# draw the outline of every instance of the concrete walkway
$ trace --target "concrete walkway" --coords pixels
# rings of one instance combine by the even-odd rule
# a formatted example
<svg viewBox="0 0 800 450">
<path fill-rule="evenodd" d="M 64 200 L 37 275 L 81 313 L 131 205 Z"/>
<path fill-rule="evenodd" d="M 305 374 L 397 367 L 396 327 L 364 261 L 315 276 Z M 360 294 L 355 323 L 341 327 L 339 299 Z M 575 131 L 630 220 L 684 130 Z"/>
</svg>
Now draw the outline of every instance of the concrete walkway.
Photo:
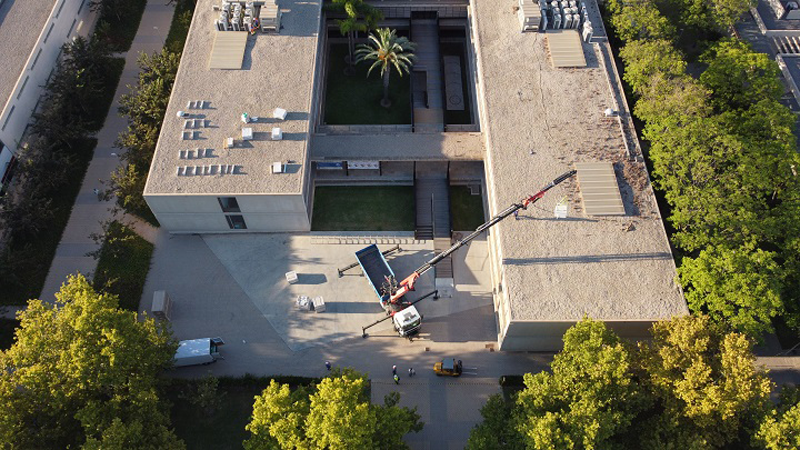
<svg viewBox="0 0 800 450">
<path fill-rule="evenodd" d="M 116 155 L 120 150 L 114 148 L 114 143 L 120 132 L 126 129 L 127 121 L 118 114 L 119 100 L 120 96 L 129 92 L 126 85 L 135 85 L 139 71 L 137 59 L 140 52 L 152 53 L 159 50 L 163 47 L 169 28 L 174 10 L 173 6 L 167 6 L 163 0 L 149 0 L 139 28 L 130 50 L 126 53 L 119 55 L 125 57 L 125 64 L 116 95 L 103 128 L 97 134 L 98 143 L 88 169 L 82 186 L 52 263 L 40 297 L 44 300 L 52 300 L 67 276 L 78 272 L 89 275 L 95 270 L 97 261 L 86 253 L 98 250 L 98 244 L 92 240 L 91 235 L 102 232 L 102 223 L 112 217 L 111 209 L 114 201 L 100 202 L 93 189 L 104 189 L 100 180 L 107 180 L 120 162 Z M 149 233 L 152 239 L 153 233 Z"/>
</svg>

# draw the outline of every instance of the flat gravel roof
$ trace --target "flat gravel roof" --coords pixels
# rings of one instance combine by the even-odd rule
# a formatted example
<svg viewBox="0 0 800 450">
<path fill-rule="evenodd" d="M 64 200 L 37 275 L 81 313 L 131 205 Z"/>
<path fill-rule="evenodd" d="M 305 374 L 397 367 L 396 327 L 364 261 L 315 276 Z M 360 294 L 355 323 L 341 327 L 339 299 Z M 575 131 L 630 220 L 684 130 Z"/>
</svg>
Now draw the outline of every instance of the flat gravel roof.
<svg viewBox="0 0 800 450">
<path fill-rule="evenodd" d="M 503 265 L 502 288 L 509 299 L 510 321 L 572 321 L 586 316 L 606 320 L 654 320 L 689 313 L 681 292 L 675 281 L 676 271 L 663 225 L 643 162 L 628 162 L 620 128 L 615 118 L 606 118 L 602 111 L 614 105 L 606 74 L 596 46 L 608 43 L 582 44 L 588 67 L 577 69 L 554 69 L 549 62 L 543 33 L 521 33 L 516 13 L 489 0 L 472 0 L 484 104 L 482 119 L 487 149 L 486 170 L 490 193 L 489 204 L 493 214 L 538 191 L 543 185 L 580 162 L 613 162 L 627 215 L 619 217 L 592 217 L 585 215 L 574 178 L 553 189 L 540 201 L 519 214 L 518 220 L 510 218 L 494 228 Z M 554 219 L 554 206 L 563 199 L 569 202 L 569 218 Z M 593 0 L 590 6 L 595 29 L 602 26 Z"/>
<path fill-rule="evenodd" d="M 5 0 L 0 3 L 0 53 L 3 63 L 0 69 L 0 103 L 5 107 L 28 60 L 40 35 L 48 24 L 47 20 L 55 4 L 53 0 Z"/>
<path fill-rule="evenodd" d="M 280 34 L 259 32 L 248 38 L 241 70 L 208 69 L 216 29 L 213 22 L 220 14 L 212 9 L 217 0 L 199 0 L 196 9 L 146 186 L 144 195 L 185 194 L 288 194 L 301 192 L 309 141 L 309 123 L 321 7 L 321 2 L 308 2 L 300 0 L 280 0 L 282 16 Z M 234 173 L 220 174 L 218 166 L 210 175 L 177 176 L 178 166 L 232 165 L 238 167 Z M 198 135 L 196 139 L 184 140 L 185 120 L 176 116 L 179 110 L 208 122 L 206 126 L 190 129 Z M 186 160 L 180 158 L 180 150 L 193 150 L 199 148 L 211 152 L 209 158 Z M 271 174 L 272 162 L 291 163 L 288 173 Z M 283 108 L 289 113 L 284 122 L 271 119 L 274 108 Z M 273 127 L 281 127 L 284 140 L 272 141 L 269 136 Z M 240 118 L 242 113 L 261 118 L 258 122 L 245 125 Z M 190 101 L 206 101 L 206 109 L 186 109 Z M 253 130 L 253 140 L 242 141 L 242 129 L 248 127 Z M 225 148 L 225 141 L 232 136 L 237 142 L 234 148 Z M 229 31 L 223 33 L 244 33 Z"/>
</svg>

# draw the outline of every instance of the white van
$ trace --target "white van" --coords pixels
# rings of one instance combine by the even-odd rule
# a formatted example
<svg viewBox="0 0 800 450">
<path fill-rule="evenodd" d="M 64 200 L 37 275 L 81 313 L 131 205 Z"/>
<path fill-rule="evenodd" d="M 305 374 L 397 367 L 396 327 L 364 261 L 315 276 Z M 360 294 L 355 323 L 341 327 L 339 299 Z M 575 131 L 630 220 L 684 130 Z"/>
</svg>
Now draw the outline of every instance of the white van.
<svg viewBox="0 0 800 450">
<path fill-rule="evenodd" d="M 205 338 L 180 341 L 175 357 L 174 362 L 174 367 L 181 367 L 197 365 L 206 365 L 215 362 L 219 359 L 223 359 L 219 353 L 219 347 L 225 344 L 221 338 L 217 337 L 215 338 Z"/>
</svg>

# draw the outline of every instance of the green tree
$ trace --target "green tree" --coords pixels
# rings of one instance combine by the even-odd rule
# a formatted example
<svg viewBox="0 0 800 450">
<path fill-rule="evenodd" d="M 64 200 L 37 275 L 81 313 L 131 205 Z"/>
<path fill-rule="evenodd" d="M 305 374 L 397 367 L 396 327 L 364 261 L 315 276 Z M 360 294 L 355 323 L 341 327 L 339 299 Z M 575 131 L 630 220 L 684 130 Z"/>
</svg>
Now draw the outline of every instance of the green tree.
<svg viewBox="0 0 800 450">
<path fill-rule="evenodd" d="M 709 65 L 700 77 L 700 81 L 714 93 L 712 97 L 718 110 L 723 111 L 731 109 L 744 109 L 764 99 L 779 100 L 784 91 L 780 78 L 780 70 L 776 62 L 770 59 L 767 54 L 754 51 L 750 45 L 744 41 L 736 39 L 723 39 L 706 52 L 700 59 Z"/>
<path fill-rule="evenodd" d="M 660 40 L 637 40 L 631 41 L 620 50 L 620 56 L 625 63 L 624 79 L 631 87 L 636 94 L 641 95 L 646 93 L 656 75 L 668 80 L 684 77 L 687 65 L 682 56 L 668 40 L 658 39 Z"/>
<path fill-rule="evenodd" d="M 356 61 L 354 56 L 355 46 L 355 32 L 364 33 L 376 28 L 378 22 L 384 19 L 383 13 L 379 9 L 364 2 L 364 0 L 333 0 L 329 7 L 330 10 L 346 13 L 346 19 L 337 19 L 336 22 L 342 35 L 348 36 L 348 46 L 349 52 L 347 60 L 348 64 L 348 74 L 354 73 L 353 67 Z"/>
<path fill-rule="evenodd" d="M 774 252 L 769 252 L 756 248 L 752 244 L 741 247 L 731 248 L 720 246 L 711 246 L 700 252 L 697 258 L 684 258 L 678 271 L 682 285 L 688 288 L 686 295 L 689 306 L 694 312 L 708 314 L 711 318 L 755 339 L 759 339 L 764 333 L 772 330 L 771 320 L 783 312 L 783 303 L 781 299 L 782 281 L 782 270 Z"/>
<path fill-rule="evenodd" d="M 466 450 L 524 450 L 526 446 L 522 435 L 513 425 L 518 419 L 514 417 L 515 411 L 515 403 L 504 399 L 502 395 L 496 394 L 489 397 L 486 404 L 481 409 L 481 414 L 483 421 L 472 429 L 466 446 Z"/>
<path fill-rule="evenodd" d="M 657 323 L 652 327 L 653 342 L 640 344 L 641 384 L 656 397 L 658 414 L 641 426 L 639 435 L 642 439 L 641 448 L 650 449 L 714 449 L 736 444 L 741 433 L 752 436 L 769 406 L 769 396 L 772 384 L 764 372 L 755 366 L 755 357 L 751 351 L 751 342 L 742 334 L 724 332 L 723 327 L 714 323 L 706 316 L 687 316 Z"/>
<path fill-rule="evenodd" d="M 398 406 L 400 394 L 393 394 L 386 397 L 383 405 L 371 405 L 366 393 L 367 379 L 364 375 L 349 369 L 335 372 L 310 389 L 300 388 L 292 391 L 288 385 L 282 385 L 274 381 L 256 398 L 252 418 L 246 428 L 252 436 L 243 443 L 246 450 L 276 449 L 407 449 L 401 438 L 410 431 L 417 432 L 423 428 L 416 410 Z"/>
<path fill-rule="evenodd" d="M 755 439 L 756 445 L 760 445 L 770 450 L 790 450 L 800 448 L 800 390 L 796 387 L 784 387 L 781 392 L 781 400 L 778 408 L 770 413 L 761 424 Z"/>
<path fill-rule="evenodd" d="M 132 93 L 121 96 L 119 113 L 128 119 L 128 128 L 119 135 L 115 146 L 124 150 L 120 158 L 122 163 L 111 175 L 108 195 L 113 194 L 116 198 L 117 206 L 130 213 L 146 218 L 151 222 L 156 222 L 143 197 L 143 191 L 163 120 L 165 115 L 180 60 L 180 53 L 174 53 L 164 49 L 151 55 L 141 54 L 138 60 L 140 70 L 136 86 L 128 86 Z"/>
<path fill-rule="evenodd" d="M 740 20 L 743 15 L 756 5 L 756 0 L 714 0 L 710 1 L 696 0 L 676 0 L 670 4 L 680 10 L 680 21 L 684 24 L 699 30 L 709 30 L 719 32 L 727 32 L 734 24 Z"/>
<path fill-rule="evenodd" d="M 626 42 L 642 39 L 651 40 L 669 40 L 673 39 L 676 31 L 668 19 L 661 14 L 655 2 L 648 0 L 629 1 L 619 0 L 608 0 L 607 7 L 612 14 L 610 21 L 620 39 Z"/>
<path fill-rule="evenodd" d="M 519 416 L 516 426 L 526 439 L 529 448 L 540 449 L 590 449 L 614 446 L 620 437 L 629 431 L 634 419 L 646 406 L 649 401 L 636 382 L 632 355 L 620 339 L 601 322 L 584 320 L 569 329 L 564 336 L 564 349 L 555 356 L 551 366 L 552 374 L 545 372 L 525 375 L 526 389 L 519 393 L 517 401 Z"/>
<path fill-rule="evenodd" d="M 374 61 L 368 70 L 367 77 L 376 67 L 380 67 L 380 72 L 383 79 L 384 93 L 381 105 L 386 108 L 392 106 L 389 97 L 389 83 L 391 68 L 395 68 L 399 76 L 410 73 L 411 68 L 416 57 L 413 53 L 416 45 L 404 37 L 398 37 L 395 30 L 391 30 L 387 28 L 377 29 L 377 34 L 370 34 L 370 44 L 362 44 L 356 51 L 357 61 Z"/>
<path fill-rule="evenodd" d="M 56 295 L 57 302 L 52 304 L 32 299 L 20 316 L 21 321 L 14 345 L 9 350 L 0 352 L 0 440 L 13 448 L 59 449 L 76 447 L 85 444 L 89 448 L 153 448 L 178 449 L 184 446 L 169 430 L 168 417 L 157 396 L 157 373 L 170 366 L 177 346 L 167 329 L 150 318 L 139 322 L 136 313 L 119 310 L 115 296 L 95 292 L 83 276 L 71 276 Z M 113 447 L 112 443 L 128 443 L 123 447 Z"/>
</svg>

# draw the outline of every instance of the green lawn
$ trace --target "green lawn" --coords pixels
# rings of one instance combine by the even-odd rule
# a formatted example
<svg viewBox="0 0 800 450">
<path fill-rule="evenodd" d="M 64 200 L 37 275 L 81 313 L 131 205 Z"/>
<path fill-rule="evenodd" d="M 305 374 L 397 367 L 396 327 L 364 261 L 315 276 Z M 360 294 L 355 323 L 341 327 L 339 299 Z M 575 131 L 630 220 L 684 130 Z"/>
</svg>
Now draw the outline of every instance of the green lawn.
<svg viewBox="0 0 800 450">
<path fill-rule="evenodd" d="M 196 4 L 196 0 L 178 0 L 176 4 L 170 28 L 166 40 L 165 47 L 170 51 L 176 53 L 182 52 L 186 40 Z"/>
<path fill-rule="evenodd" d="M 110 224 L 105 240 L 101 248 L 93 283 L 96 289 L 119 295 L 120 307 L 128 310 L 137 311 L 148 271 L 154 246 L 142 238 L 129 228 L 116 221 Z"/>
<path fill-rule="evenodd" d="M 322 186 L 315 189 L 312 231 L 412 231 L 414 227 L 415 210 L 414 205 L 414 188 L 410 186 Z"/>
<path fill-rule="evenodd" d="M 458 231 L 468 231 L 476 229 L 478 226 L 485 222 L 482 195 L 471 195 L 467 186 L 450 186 L 450 196 L 452 229 Z"/>
<path fill-rule="evenodd" d="M 146 6 L 147 0 L 126 0 L 126 7 L 127 11 L 119 18 L 114 15 L 104 15 L 98 20 L 97 31 L 98 36 L 107 40 L 112 51 L 117 52 L 124 52 L 130 49 L 133 40 L 138 30 L 143 13 Z"/>
<path fill-rule="evenodd" d="M 192 392 L 191 387 L 192 380 L 171 379 L 163 396 L 172 404 L 171 419 L 176 435 L 186 443 L 187 450 L 214 450 L 241 449 L 243 441 L 249 437 L 249 432 L 244 429 L 250 421 L 255 396 L 260 394 L 270 384 L 270 378 L 246 375 L 240 378 L 220 378 L 218 390 L 221 400 L 219 409 L 210 414 L 200 410 L 186 399 L 188 393 Z M 294 388 L 300 385 L 307 385 L 318 380 L 299 377 L 278 377 L 274 379 L 280 383 L 289 384 Z"/>
<path fill-rule="evenodd" d="M 331 45 L 329 51 L 326 96 L 325 101 L 325 123 L 333 125 L 374 124 L 411 124 L 410 76 L 406 75 L 402 77 L 393 72 L 390 78 L 389 95 L 392 105 L 389 109 L 379 106 L 383 95 L 383 85 L 379 69 L 373 70 L 368 79 L 366 75 L 370 64 L 366 62 L 357 65 L 355 74 L 351 76 L 343 74 L 346 67 L 344 59 L 348 52 L 347 45 Z"/>
<path fill-rule="evenodd" d="M 0 350 L 6 350 L 10 348 L 14 341 L 14 336 L 15 330 L 19 325 L 19 321 L 14 319 L 0 318 Z"/>
</svg>

